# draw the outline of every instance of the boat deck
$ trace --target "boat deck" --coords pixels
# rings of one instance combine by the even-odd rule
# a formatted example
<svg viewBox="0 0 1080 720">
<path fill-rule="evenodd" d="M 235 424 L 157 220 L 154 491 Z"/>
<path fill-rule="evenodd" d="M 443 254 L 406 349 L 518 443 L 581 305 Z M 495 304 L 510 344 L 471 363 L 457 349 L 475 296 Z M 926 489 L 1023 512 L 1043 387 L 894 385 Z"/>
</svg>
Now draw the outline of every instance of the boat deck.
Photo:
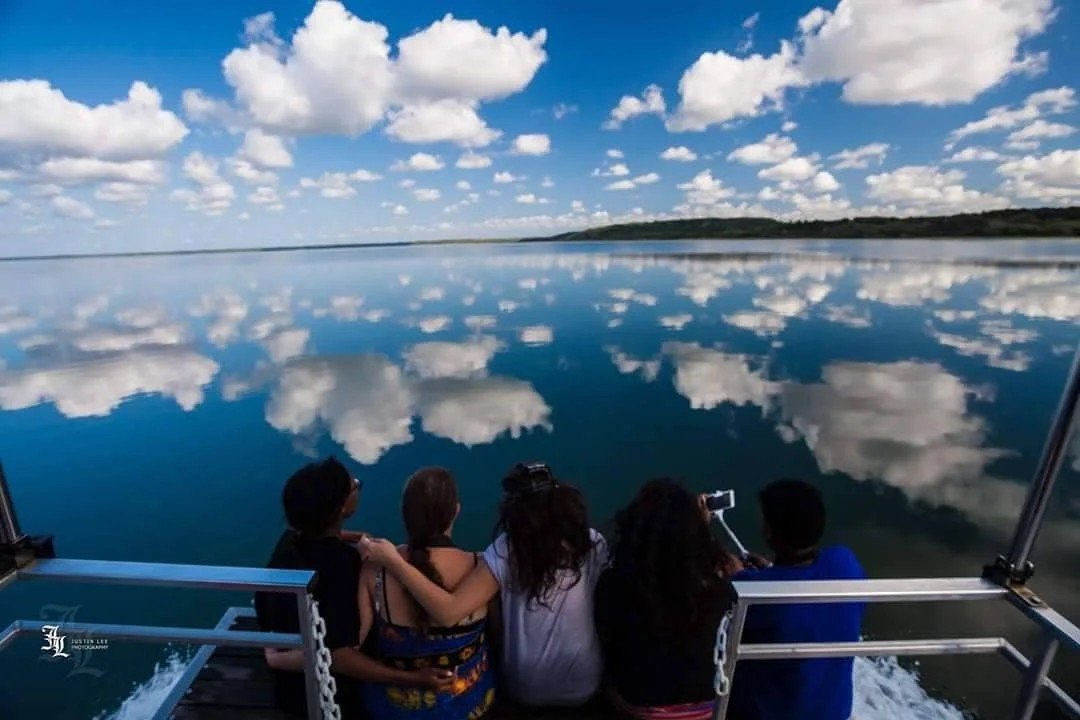
<svg viewBox="0 0 1080 720">
<path fill-rule="evenodd" d="M 261 649 L 244 647 L 219 647 L 212 654 L 170 716 L 174 720 L 296 720 L 274 708 L 271 680 Z M 537 720 L 600 720 L 609 716 L 602 707 L 570 710 L 542 710 L 513 708 L 497 705 L 489 717 Z M 258 625 L 253 617 L 241 616 L 234 620 L 229 630 L 258 631 Z"/>
</svg>

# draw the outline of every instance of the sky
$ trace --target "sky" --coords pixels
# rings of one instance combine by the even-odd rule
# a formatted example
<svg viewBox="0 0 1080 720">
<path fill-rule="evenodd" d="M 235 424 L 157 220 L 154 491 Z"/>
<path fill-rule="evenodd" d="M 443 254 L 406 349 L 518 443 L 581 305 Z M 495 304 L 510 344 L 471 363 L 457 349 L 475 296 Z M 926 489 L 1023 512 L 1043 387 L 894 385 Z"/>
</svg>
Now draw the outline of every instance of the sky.
<svg viewBox="0 0 1080 720">
<path fill-rule="evenodd" d="M 866 215 L 921 215 L 1080 203 L 1080 110 L 1074 87 L 1080 62 L 1080 7 L 1065 0 L 834 0 L 802 2 L 592 0 L 515 3 L 469 0 L 433 3 L 206 1 L 177 3 L 0 0 L 0 256 L 543 235 L 618 222 L 695 217 L 765 216 L 788 220 Z"/>
</svg>

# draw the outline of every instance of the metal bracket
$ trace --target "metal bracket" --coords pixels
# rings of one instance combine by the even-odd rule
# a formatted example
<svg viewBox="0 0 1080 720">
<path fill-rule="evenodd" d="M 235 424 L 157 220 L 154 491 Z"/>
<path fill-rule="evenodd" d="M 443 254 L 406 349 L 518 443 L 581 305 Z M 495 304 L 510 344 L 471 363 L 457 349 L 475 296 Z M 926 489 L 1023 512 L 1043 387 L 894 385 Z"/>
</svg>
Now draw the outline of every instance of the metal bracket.
<svg viewBox="0 0 1080 720">
<path fill-rule="evenodd" d="M 999 555 L 993 564 L 983 567 L 982 578 L 1013 590 L 1019 587 L 1023 587 L 1034 574 L 1034 565 L 1029 561 L 1025 561 L 1019 568 L 1014 565 L 1003 555 Z"/>
<path fill-rule="evenodd" d="M 1010 583 L 1007 587 L 1012 595 L 1016 597 L 1022 602 L 1027 605 L 1034 608 L 1044 608 L 1048 605 L 1028 587 L 1026 585 Z"/>
<path fill-rule="evenodd" d="M 53 535 L 43 536 L 25 536 L 14 542 L 0 545 L 0 579 L 31 564 L 35 560 L 45 558 L 56 558 Z"/>
</svg>

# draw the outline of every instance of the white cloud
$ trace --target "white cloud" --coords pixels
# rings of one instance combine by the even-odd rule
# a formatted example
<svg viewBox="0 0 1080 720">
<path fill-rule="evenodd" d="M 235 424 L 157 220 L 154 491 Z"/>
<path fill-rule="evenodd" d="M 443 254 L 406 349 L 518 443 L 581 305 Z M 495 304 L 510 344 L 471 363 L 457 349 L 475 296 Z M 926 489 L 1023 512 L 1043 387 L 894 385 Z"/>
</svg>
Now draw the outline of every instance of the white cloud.
<svg viewBox="0 0 1080 720">
<path fill-rule="evenodd" d="M 529 326 L 522 328 L 519 334 L 520 341 L 526 345 L 535 346 L 550 344 L 553 340 L 554 336 L 554 332 L 552 327 L 544 325 L 538 325 L 536 326 Z M 500 310 L 502 308 L 500 302 Z"/>
<path fill-rule="evenodd" d="M 804 84 L 803 76 L 795 64 L 795 47 L 787 42 L 783 42 L 779 51 L 767 58 L 757 53 L 741 59 L 722 51 L 704 53 L 684 72 L 679 84 L 681 102 L 676 112 L 667 122 L 668 129 L 674 131 L 702 131 L 715 124 L 723 123 L 741 117 L 757 116 L 763 112 L 782 108 L 784 93 L 789 88 Z"/>
<path fill-rule="evenodd" d="M 486 375 L 488 364 L 502 346 L 495 337 L 481 335 L 462 342 L 434 342 L 420 343 L 405 350 L 403 354 L 406 370 L 422 378 L 466 378 Z"/>
<path fill-rule="evenodd" d="M 634 117 L 645 114 L 655 114 L 661 116 L 665 113 L 666 107 L 661 88 L 654 84 L 646 87 L 641 98 L 630 96 L 623 96 L 615 107 L 611 110 L 609 118 L 603 125 L 604 129 L 615 130 L 620 128 L 624 122 Z"/>
<path fill-rule="evenodd" d="M 634 181 L 630 180 L 619 180 L 611 183 L 605 186 L 604 190 L 610 190 L 617 191 L 634 189 L 635 185 Z"/>
<path fill-rule="evenodd" d="M 95 215 L 94 211 L 86 204 L 75 199 L 64 195 L 59 195 L 52 197 L 50 203 L 54 211 L 60 215 L 71 219 L 84 220 L 94 219 Z"/>
<path fill-rule="evenodd" d="M 1054 14 L 1051 0 L 938 0 L 929 3 L 918 0 L 841 0 L 833 12 L 817 8 L 800 21 L 803 48 L 800 69 L 813 81 L 835 81 L 843 83 L 843 98 L 851 103 L 892 105 L 911 102 L 932 105 L 968 102 L 1014 73 L 1031 68 L 1031 58 L 1020 55 L 1020 42 L 1042 32 Z M 919 58 L 919 72 L 911 72 L 910 58 Z M 970 21 L 977 16 L 979 32 L 970 32 Z"/>
<path fill-rule="evenodd" d="M 815 192 L 826 193 L 835 191 L 839 189 L 840 185 L 836 180 L 833 175 L 826 171 L 820 171 L 814 177 L 811 184 L 812 188 Z"/>
<path fill-rule="evenodd" d="M 240 130 L 249 124 L 248 118 L 240 111 L 227 102 L 209 97 L 202 91 L 198 89 L 185 89 L 182 93 L 182 106 L 185 114 L 190 121 L 198 123 L 217 123 L 223 125 L 231 130 Z"/>
<path fill-rule="evenodd" d="M 393 138 L 404 142 L 415 143 L 452 142 L 463 147 L 485 147 L 501 136 L 501 132 L 490 128 L 478 114 L 474 102 L 447 98 L 419 104 L 411 104 L 397 111 L 392 111 L 386 133 Z"/>
<path fill-rule="evenodd" d="M 868 197 L 886 202 L 898 202 L 925 211 L 958 212 L 975 212 L 993 209 L 999 209 L 1008 205 L 1008 201 L 1002 198 L 966 188 L 962 184 L 966 174 L 958 169 L 943 171 L 931 166 L 905 166 L 891 172 L 865 177 Z"/>
<path fill-rule="evenodd" d="M 107 416 L 126 399 L 141 394 L 157 394 L 171 398 L 184 410 L 191 411 L 203 401 L 205 387 L 212 381 L 219 368 L 217 363 L 188 349 L 174 348 L 139 348 L 129 352 L 71 362 L 46 368 L 0 371 L 0 408 L 7 410 L 21 409 L 51 402 L 62 415 L 71 418 Z"/>
<path fill-rule="evenodd" d="M 549 177 L 545 176 L 541 182 L 541 188 L 549 189 L 555 186 L 555 182 Z"/>
<path fill-rule="evenodd" d="M 560 120 L 567 116 L 578 112 L 580 108 L 576 105 L 571 105 L 564 103 L 557 103 L 552 109 L 552 114 L 556 120 Z"/>
<path fill-rule="evenodd" d="M 727 354 L 711 348 L 705 348 L 696 343 L 666 342 L 662 345 L 662 352 L 670 358 L 675 366 L 674 385 L 677 392 L 688 400 L 692 409 L 710 410 L 725 404 L 738 406 L 755 405 L 764 411 L 770 406 L 770 396 L 775 392 L 774 384 L 766 380 L 762 370 L 751 368 L 748 357 L 735 354 Z"/>
<path fill-rule="evenodd" d="M 142 82 L 132 83 L 126 99 L 91 107 L 69 99 L 43 79 L 0 81 L 0 147 L 9 146 L 19 150 L 47 152 L 76 157 L 124 160 L 155 157 L 163 154 L 181 142 L 188 133 L 188 129 L 174 113 L 162 109 L 162 98 L 158 91 Z"/>
<path fill-rule="evenodd" d="M 785 133 L 789 133 L 793 131 L 798 128 L 798 123 L 792 120 L 788 120 L 783 122 L 781 126 L 781 131 Z"/>
<path fill-rule="evenodd" d="M 623 159 L 624 155 L 623 150 L 613 148 L 606 151 L 606 157 L 614 159 Z"/>
<path fill-rule="evenodd" d="M 110 182 L 101 185 L 95 189 L 94 194 L 95 199 L 107 202 L 127 203 L 133 205 L 141 205 L 147 202 L 150 189 L 145 185 L 123 182 Z"/>
<path fill-rule="evenodd" d="M 277 136 L 268 134 L 257 128 L 246 131 L 238 156 L 262 167 L 277 168 L 293 167 L 293 158 L 283 139 Z"/>
<path fill-rule="evenodd" d="M 710 170 L 704 170 L 696 175 L 693 179 L 686 183 L 679 184 L 677 188 L 686 191 L 687 200 L 691 205 L 702 206 L 715 205 L 735 195 L 735 190 L 727 186 L 719 179 L 713 177 Z"/>
<path fill-rule="evenodd" d="M 636 185 L 641 185 L 654 184 L 660 180 L 660 176 L 654 172 L 650 172 L 633 178 L 633 183 Z"/>
<path fill-rule="evenodd" d="M 416 188 L 412 190 L 412 192 L 416 200 L 423 202 L 430 202 L 435 201 L 441 198 L 441 194 L 440 190 L 433 188 Z"/>
<path fill-rule="evenodd" d="M 453 319 L 444 315 L 421 318 L 415 325 L 424 333 L 429 334 L 440 332 L 450 327 L 453 323 Z"/>
<path fill-rule="evenodd" d="M 271 391 L 266 410 L 266 421 L 275 429 L 303 436 L 313 436 L 324 426 L 333 439 L 342 444 L 351 457 L 364 464 L 374 464 L 389 448 L 412 441 L 412 391 L 401 370 L 384 357 L 370 355 L 324 358 L 302 358 L 286 365 Z"/>
<path fill-rule="evenodd" d="M 1052 139 L 1067 137 L 1075 133 L 1075 128 L 1069 125 L 1061 123 L 1052 123 L 1039 119 L 1024 127 L 1009 134 L 1006 140 L 1012 145 L 1035 140 Z"/>
<path fill-rule="evenodd" d="M 670 316 L 662 316 L 658 318 L 658 322 L 662 327 L 679 331 L 691 322 L 693 318 L 691 314 L 679 314 Z"/>
<path fill-rule="evenodd" d="M 871 318 L 867 312 L 860 314 L 853 305 L 827 305 L 824 309 L 823 316 L 827 321 L 858 329 L 864 329 L 872 326 Z"/>
<path fill-rule="evenodd" d="M 975 392 L 937 364 L 906 361 L 888 364 L 843 362 L 826 365 L 821 383 L 804 385 L 796 383 L 785 385 L 780 399 L 784 417 L 812 451 L 822 472 L 842 472 L 858 480 L 881 480 L 899 488 L 912 497 L 937 504 L 954 504 L 959 497 L 978 498 L 978 502 L 987 503 L 986 487 L 985 468 L 1005 452 L 984 446 L 988 430 L 984 420 L 968 414 L 967 399 Z"/>
<path fill-rule="evenodd" d="M 736 161 L 749 165 L 775 165 L 791 158 L 797 150 L 796 144 L 789 138 L 772 132 L 759 142 L 742 146 L 731 152 L 726 158 L 730 161 Z"/>
<path fill-rule="evenodd" d="M 494 174 L 493 178 L 493 182 L 497 184 L 507 184 L 521 181 L 527 179 L 523 176 L 515 176 L 511 173 L 506 171 L 499 171 Z"/>
<path fill-rule="evenodd" d="M 456 162 L 456 167 L 460 169 L 483 169 L 491 166 L 492 161 L 489 156 L 478 154 L 470 151 L 462 154 Z"/>
<path fill-rule="evenodd" d="M 434 171 L 441 170 L 445 165 L 441 158 L 424 152 L 417 152 L 410 156 L 407 161 L 396 161 L 390 169 L 398 171 Z"/>
<path fill-rule="evenodd" d="M 1080 197 L 1080 150 L 1057 150 L 1039 157 L 1029 155 L 1022 158 L 1004 162 L 997 168 L 997 172 L 1006 178 L 1005 188 L 1007 192 L 1021 198 L 1038 200 L 1042 202 L 1061 204 Z"/>
<path fill-rule="evenodd" d="M 512 149 L 513 154 L 524 155 L 539 156 L 548 154 L 551 149 L 550 137 L 545 134 L 523 134 L 516 137 L 513 142 Z"/>
<path fill-rule="evenodd" d="M 993 150 L 980 147 L 968 147 L 956 152 L 948 158 L 943 161 L 946 163 L 958 163 L 975 162 L 996 161 L 1004 158 L 1001 154 Z"/>
<path fill-rule="evenodd" d="M 497 323 L 496 317 L 488 315 L 479 315 L 477 316 L 466 316 L 463 321 L 466 326 L 471 330 L 477 332 L 481 330 L 494 328 Z"/>
<path fill-rule="evenodd" d="M 692 162 L 698 158 L 697 154 L 690 149 L 684 146 L 674 146 L 666 148 L 660 155 L 660 159 L 685 162 Z"/>
<path fill-rule="evenodd" d="M 455 187 L 459 190 L 463 191 L 467 191 L 471 190 L 471 186 L 469 182 L 464 180 L 461 180 L 456 183 Z"/>
<path fill-rule="evenodd" d="M 781 162 L 758 172 L 758 178 L 777 181 L 798 182 L 803 182 L 811 179 L 818 173 L 819 167 L 813 158 L 801 157 L 791 157 Z"/>
<path fill-rule="evenodd" d="M 261 170 L 252 163 L 246 160 L 235 158 L 226 159 L 226 163 L 234 175 L 252 184 L 271 185 L 276 184 L 278 180 L 278 176 L 275 172 L 267 170 Z"/>
<path fill-rule="evenodd" d="M 157 160 L 134 160 L 119 162 L 86 157 L 59 157 L 44 161 L 38 167 L 39 174 L 44 178 L 67 184 L 74 184 L 103 181 L 112 181 L 145 184 L 159 184 L 165 181 L 164 163 Z"/>
<path fill-rule="evenodd" d="M 740 311 L 723 316 L 724 321 L 733 326 L 752 332 L 761 337 L 767 337 L 779 334 L 786 328 L 787 321 L 784 315 L 769 311 Z"/>
<path fill-rule="evenodd" d="M 834 161 L 834 169 L 864 169 L 873 164 L 881 165 L 891 146 L 886 143 L 872 143 L 851 149 L 845 149 L 831 156 L 830 160 Z"/>
<path fill-rule="evenodd" d="M 1077 105 L 1074 89 L 1067 87 L 1061 87 L 1033 93 L 1026 98 L 1023 104 L 1015 108 L 1000 106 L 993 108 L 982 118 L 968 123 L 950 133 L 949 140 L 953 142 L 975 134 L 1007 130 L 1037 119 L 1042 116 L 1061 114 L 1069 111 Z"/>
<path fill-rule="evenodd" d="M 427 28 L 400 41 L 396 68 L 403 95 L 430 98 L 456 97 L 477 100 L 492 100 L 506 97 L 521 91 L 529 84 L 547 57 L 544 46 L 548 35 L 542 28 L 529 37 L 523 33 L 512 33 L 504 26 L 493 33 L 474 20 L 458 20 L 449 14 Z"/>
<path fill-rule="evenodd" d="M 616 347 L 604 347 L 620 374 L 638 374 L 646 382 L 653 382 L 658 375 L 661 363 L 660 359 L 642 360 L 630 356 Z"/>
<path fill-rule="evenodd" d="M 317 179 L 307 178 L 301 178 L 300 187 L 306 189 L 318 189 L 322 197 L 330 199 L 345 199 L 355 195 L 356 191 L 349 182 L 350 176 L 343 172 L 326 172 Z"/>
<path fill-rule="evenodd" d="M 418 385 L 418 409 L 424 431 L 467 446 L 490 443 L 505 434 L 517 439 L 524 431 L 536 428 L 551 430 L 550 417 L 551 409 L 531 384 L 520 380 L 497 377 L 465 378 L 444 378 L 421 381 Z"/>
<path fill-rule="evenodd" d="M 197 151 L 189 154 L 185 159 L 183 165 L 183 174 L 199 186 L 197 191 L 187 189 L 175 190 L 170 196 L 174 201 L 183 202 L 188 210 L 201 212 L 208 215 L 220 215 L 229 208 L 235 196 L 235 191 L 232 185 L 221 178 L 218 172 L 219 164 L 216 160 Z"/>
<path fill-rule="evenodd" d="M 545 198 L 538 198 L 534 193 L 526 193 L 515 196 L 515 202 L 522 204 L 534 204 L 543 202 L 547 202 Z"/>
</svg>

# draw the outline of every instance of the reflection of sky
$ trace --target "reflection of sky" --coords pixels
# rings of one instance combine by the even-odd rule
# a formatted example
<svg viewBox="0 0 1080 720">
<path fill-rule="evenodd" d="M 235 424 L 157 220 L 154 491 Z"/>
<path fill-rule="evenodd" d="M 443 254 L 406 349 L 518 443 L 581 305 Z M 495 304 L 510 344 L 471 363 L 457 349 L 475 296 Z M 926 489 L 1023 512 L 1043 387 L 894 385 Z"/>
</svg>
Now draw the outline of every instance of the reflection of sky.
<svg viewBox="0 0 1080 720">
<path fill-rule="evenodd" d="M 464 530 L 486 538 L 493 500 L 474 477 L 495 476 L 511 461 L 543 456 L 587 484 L 593 514 L 606 519 L 646 474 L 679 473 L 703 491 L 718 472 L 746 498 L 761 481 L 784 473 L 811 476 L 840 504 L 871 490 L 890 502 L 875 518 L 875 531 L 900 542 L 914 522 L 931 537 L 978 531 L 997 552 L 1019 507 L 1079 333 L 1080 271 L 1073 265 L 929 261 L 925 245 L 903 245 L 877 261 L 861 245 L 855 262 L 823 254 L 762 255 L 760 243 L 723 256 L 709 243 L 686 246 L 710 255 L 638 253 L 645 245 L 594 245 L 557 251 L 549 246 L 336 251 L 255 256 L 0 265 L 0 450 L 29 518 L 56 517 L 55 493 L 93 486 L 107 510 L 123 518 L 104 535 L 75 510 L 56 519 L 89 557 L 123 539 L 147 508 L 118 478 L 150 472 L 163 494 L 176 484 L 186 497 L 241 492 L 218 501 L 242 507 L 257 495 L 266 515 L 248 530 L 261 542 L 277 525 L 276 495 L 280 479 L 309 455 L 336 452 L 366 467 L 383 514 L 365 519 L 382 532 L 401 477 L 418 465 L 443 463 L 469 473 L 462 486 L 474 509 Z M 1044 562 L 1058 583 L 1077 565 L 1080 501 L 1076 482 L 1065 481 L 1045 532 Z M 142 558 L 189 562 L 200 537 L 213 531 L 201 507 L 174 500 L 155 525 L 165 536 L 192 534 L 192 544 L 141 544 Z M 76 480 L 41 479 L 19 492 L 20 478 L 51 464 L 88 469 Z M 254 542 L 225 561 L 262 563 L 265 548 Z M 198 477 L 171 478 L 187 456 L 197 458 Z M 235 454 L 244 467 L 217 471 L 218 461 Z M 1063 255 L 1061 243 L 1028 254 Z M 1070 461 L 1080 471 L 1080 438 Z M 735 516 L 752 523 L 749 505 Z"/>
</svg>

